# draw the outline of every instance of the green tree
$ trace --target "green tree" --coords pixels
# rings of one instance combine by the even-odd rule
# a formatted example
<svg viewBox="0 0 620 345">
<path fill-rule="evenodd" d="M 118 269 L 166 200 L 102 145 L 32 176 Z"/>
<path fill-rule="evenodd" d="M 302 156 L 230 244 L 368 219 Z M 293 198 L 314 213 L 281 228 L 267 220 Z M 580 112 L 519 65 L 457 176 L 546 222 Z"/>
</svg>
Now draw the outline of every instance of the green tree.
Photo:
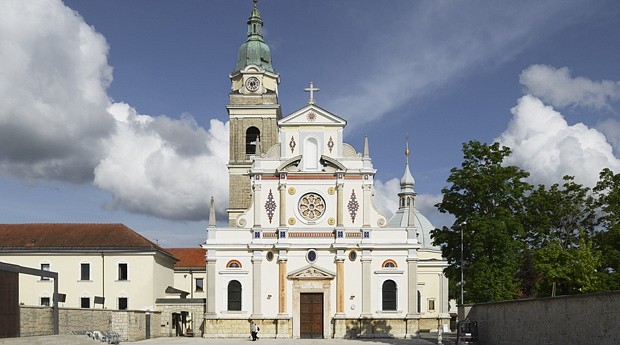
<svg viewBox="0 0 620 345">
<path fill-rule="evenodd" d="M 456 220 L 451 228 L 446 227 L 432 231 L 434 244 L 441 246 L 443 255 L 449 263 L 446 273 L 453 284 L 460 281 L 460 269 L 463 264 L 465 298 L 465 302 L 482 302 L 511 299 L 517 296 L 519 288 L 517 274 L 521 263 L 520 255 L 522 244 L 523 227 L 518 215 L 524 211 L 523 201 L 526 192 L 531 189 L 531 185 L 523 181 L 530 174 L 515 166 L 502 166 L 503 161 L 510 153 L 510 149 L 497 144 L 487 145 L 473 140 L 463 145 L 464 160 L 460 168 L 453 168 L 447 182 L 451 185 L 442 189 L 443 199 L 437 206 L 440 212 L 453 214 Z M 461 260 L 461 244 L 463 249 L 463 263 Z M 453 287 L 450 291 L 459 291 Z"/>
<path fill-rule="evenodd" d="M 601 266 L 599 269 L 603 277 L 604 288 L 608 290 L 616 290 L 620 289 L 620 174 L 615 174 L 609 169 L 604 169 L 600 174 L 599 181 L 593 190 L 597 196 L 596 204 L 600 211 L 599 224 L 602 230 L 595 237 L 595 245 L 599 250 L 606 254 L 602 257 Z"/>
<path fill-rule="evenodd" d="M 524 238 L 529 250 L 533 252 L 533 265 L 538 274 L 531 275 L 536 281 L 522 281 L 522 286 L 536 285 L 535 295 L 542 296 L 554 296 L 558 294 L 570 294 L 600 289 L 600 280 L 596 269 L 600 260 L 600 254 L 592 245 L 592 238 L 595 228 L 595 216 L 593 199 L 590 195 L 590 189 L 574 182 L 574 178 L 570 176 L 565 176 L 563 185 L 555 184 L 548 188 L 540 184 L 526 199 L 526 211 L 523 215 L 522 220 L 527 230 Z"/>
</svg>

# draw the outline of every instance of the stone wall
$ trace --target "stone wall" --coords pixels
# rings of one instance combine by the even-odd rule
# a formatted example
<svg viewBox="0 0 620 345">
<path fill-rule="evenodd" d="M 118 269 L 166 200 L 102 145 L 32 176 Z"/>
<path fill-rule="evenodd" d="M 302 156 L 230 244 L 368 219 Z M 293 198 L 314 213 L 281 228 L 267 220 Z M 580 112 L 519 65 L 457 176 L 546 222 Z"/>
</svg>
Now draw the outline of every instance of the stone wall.
<svg viewBox="0 0 620 345">
<path fill-rule="evenodd" d="M 52 308 L 48 307 L 20 306 L 20 336 L 32 336 L 53 335 L 53 315 Z"/>
<path fill-rule="evenodd" d="M 617 314 L 620 309 L 620 291 L 613 292 L 524 300 L 478 304 L 465 307 L 466 318 L 478 321 L 480 342 L 484 344 L 501 344 L 505 345 L 520 344 L 595 344 L 599 345 L 612 344 L 620 344 L 620 327 L 618 327 Z"/>
<path fill-rule="evenodd" d="M 189 312 L 188 321 L 188 326 L 193 326 L 193 335 L 200 338 L 204 332 L 204 322 L 205 304 L 204 299 L 196 299 L 197 303 L 162 303 L 158 300 L 157 308 L 161 313 L 160 323 L 155 326 L 160 328 L 161 337 L 175 337 L 175 331 L 171 323 L 173 323 L 172 316 L 173 313 L 180 313 L 183 311 Z M 183 333 L 187 332 L 183 329 Z"/>
<path fill-rule="evenodd" d="M 114 331 L 120 334 L 122 341 L 137 341 L 146 339 L 146 311 L 122 311 L 112 310 L 90 309 L 59 308 L 59 334 L 64 335 L 72 334 L 72 332 L 99 331 Z M 20 333 L 22 337 L 46 335 L 53 335 L 53 316 L 51 307 L 25 306 L 20 306 Z M 161 312 L 150 312 L 151 332 L 150 337 L 160 337 L 159 326 L 161 322 Z"/>
</svg>

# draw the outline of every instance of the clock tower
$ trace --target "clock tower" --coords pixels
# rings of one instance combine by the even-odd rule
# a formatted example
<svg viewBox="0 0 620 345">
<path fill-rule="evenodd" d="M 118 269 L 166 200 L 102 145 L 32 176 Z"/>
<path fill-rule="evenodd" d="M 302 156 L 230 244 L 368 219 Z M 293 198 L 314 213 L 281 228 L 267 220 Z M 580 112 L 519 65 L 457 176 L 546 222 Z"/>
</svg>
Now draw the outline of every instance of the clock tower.
<svg viewBox="0 0 620 345">
<path fill-rule="evenodd" d="M 258 9 L 255 2 L 247 23 L 247 39 L 239 48 L 236 67 L 230 76 L 232 86 L 227 107 L 230 122 L 229 155 L 229 205 L 228 212 L 230 225 L 234 225 L 236 217 L 250 206 L 250 197 L 252 193 L 248 171 L 251 167 L 253 157 L 262 155 L 272 146 L 278 143 L 278 127 L 277 123 L 281 118 L 281 110 L 278 98 L 278 92 L 279 76 L 275 71 L 272 65 L 270 49 L 264 40 L 262 31 L 263 23 Z"/>
</svg>

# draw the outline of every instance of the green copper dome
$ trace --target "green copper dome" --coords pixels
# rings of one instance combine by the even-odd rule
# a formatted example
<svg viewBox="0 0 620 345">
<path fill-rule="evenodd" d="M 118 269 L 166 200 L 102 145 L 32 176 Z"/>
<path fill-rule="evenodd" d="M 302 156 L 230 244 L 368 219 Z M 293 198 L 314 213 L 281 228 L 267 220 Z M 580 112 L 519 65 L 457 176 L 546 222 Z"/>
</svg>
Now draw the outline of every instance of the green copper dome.
<svg viewBox="0 0 620 345">
<path fill-rule="evenodd" d="M 255 4 L 252 10 L 248 23 L 248 29 L 247 40 L 239 47 L 237 63 L 234 72 L 238 72 L 240 71 L 249 65 L 255 65 L 260 67 L 269 72 L 275 73 L 275 72 L 272 66 L 270 49 L 263 39 L 262 29 L 263 23 L 260 17 L 260 13 Z"/>
</svg>

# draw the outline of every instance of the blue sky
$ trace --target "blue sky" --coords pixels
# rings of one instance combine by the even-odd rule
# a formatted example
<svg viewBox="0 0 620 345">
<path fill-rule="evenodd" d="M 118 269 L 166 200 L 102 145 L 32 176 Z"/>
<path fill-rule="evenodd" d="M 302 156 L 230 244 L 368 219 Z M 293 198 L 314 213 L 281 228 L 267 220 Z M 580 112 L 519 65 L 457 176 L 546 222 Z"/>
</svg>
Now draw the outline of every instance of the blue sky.
<svg viewBox="0 0 620 345">
<path fill-rule="evenodd" d="M 259 1 L 267 44 L 271 47 L 274 68 L 281 75 L 280 98 L 284 115 L 305 106 L 308 95 L 302 91 L 312 80 L 321 90 L 316 96 L 317 104 L 348 120 L 344 139 L 361 150 L 364 136 L 368 134 L 373 162 L 378 171 L 375 203 L 388 214 L 396 207 L 397 180 L 403 175 L 405 138 L 408 134 L 419 208 L 436 226 L 447 225 L 451 219 L 438 215 L 431 206 L 438 201 L 450 169 L 462 163 L 461 144 L 470 140 L 499 141 L 513 149 L 509 162 L 532 172 L 532 183 L 554 183 L 566 174 L 575 175 L 577 181 L 591 186 L 604 166 L 620 172 L 620 19 L 620 4 L 616 1 L 301 1 Z M 243 43 L 252 1 L 165 1 L 155 0 L 63 1 L 6 1 L 0 3 L 3 20 L 0 24 L 0 194 L 0 222 L 121 222 L 166 247 L 195 246 L 204 241 L 210 196 L 216 197 L 219 220 L 224 220 L 226 204 L 227 116 L 225 108 L 238 47 Z"/>
</svg>

